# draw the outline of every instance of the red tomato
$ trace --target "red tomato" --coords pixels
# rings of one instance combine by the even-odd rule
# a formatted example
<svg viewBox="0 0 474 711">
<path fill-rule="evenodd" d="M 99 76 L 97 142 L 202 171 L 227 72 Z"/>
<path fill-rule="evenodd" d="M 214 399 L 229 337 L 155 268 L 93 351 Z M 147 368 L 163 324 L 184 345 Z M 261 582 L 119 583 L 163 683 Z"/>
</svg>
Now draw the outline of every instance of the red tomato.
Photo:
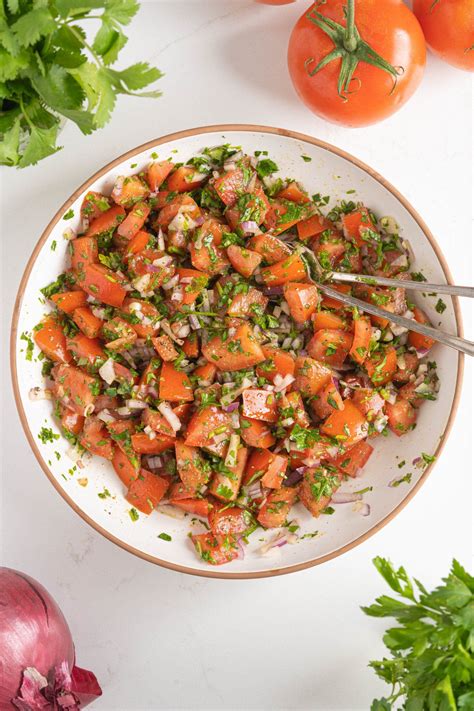
<svg viewBox="0 0 474 711">
<path fill-rule="evenodd" d="M 327 0 L 324 5 L 315 4 L 301 16 L 294 28 L 289 41 L 288 62 L 291 79 L 300 98 L 316 114 L 332 122 L 355 127 L 370 125 L 386 118 L 399 109 L 411 96 L 421 82 L 426 59 L 426 49 L 423 34 L 416 18 L 402 0 L 350 0 L 346 3 L 339 0 Z M 339 25 L 335 42 L 322 28 L 326 17 Z M 378 56 L 378 66 L 364 62 L 364 41 Z M 319 62 L 338 48 L 345 60 L 336 57 L 317 72 Z M 355 25 L 349 21 L 355 5 Z M 359 41 L 355 28 L 361 36 Z M 345 15 L 347 5 L 347 22 Z"/>
<path fill-rule="evenodd" d="M 470 71 L 474 71 L 474 5 L 472 0 L 413 0 L 413 10 L 421 25 L 427 42 L 432 51 L 445 61 L 459 68 Z"/>
</svg>

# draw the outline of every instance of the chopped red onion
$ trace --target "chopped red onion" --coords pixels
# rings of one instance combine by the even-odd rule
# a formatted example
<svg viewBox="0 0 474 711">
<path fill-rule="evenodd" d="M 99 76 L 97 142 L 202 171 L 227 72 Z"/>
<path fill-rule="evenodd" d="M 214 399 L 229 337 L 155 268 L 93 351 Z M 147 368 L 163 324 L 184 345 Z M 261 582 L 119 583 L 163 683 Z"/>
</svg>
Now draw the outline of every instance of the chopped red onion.
<svg viewBox="0 0 474 711">
<path fill-rule="evenodd" d="M 258 224 L 254 221 L 245 221 L 241 223 L 241 229 L 246 233 L 250 234 L 254 234 L 258 232 L 259 228 Z"/>
<path fill-rule="evenodd" d="M 170 405 L 166 402 L 162 402 L 158 406 L 159 411 L 167 421 L 175 433 L 181 428 L 181 421 L 173 411 Z"/>
<path fill-rule="evenodd" d="M 238 410 L 239 406 L 239 402 L 234 402 L 224 408 L 225 411 L 229 413 L 234 412 L 232 411 Z"/>
<path fill-rule="evenodd" d="M 362 495 L 360 494 L 348 492 L 336 492 L 332 494 L 331 503 L 338 504 L 342 504 L 351 503 L 362 500 Z"/>
</svg>

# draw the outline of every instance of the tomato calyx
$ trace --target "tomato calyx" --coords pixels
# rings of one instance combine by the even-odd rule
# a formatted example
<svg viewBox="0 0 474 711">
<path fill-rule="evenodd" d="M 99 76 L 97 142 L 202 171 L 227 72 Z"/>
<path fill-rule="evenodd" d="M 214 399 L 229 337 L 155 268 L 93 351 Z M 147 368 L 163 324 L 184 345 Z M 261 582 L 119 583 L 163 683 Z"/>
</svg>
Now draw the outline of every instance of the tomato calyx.
<svg viewBox="0 0 474 711">
<path fill-rule="evenodd" d="M 401 67 L 395 67 L 373 50 L 371 46 L 362 39 L 355 23 L 355 15 L 354 0 L 348 0 L 347 6 L 344 10 L 346 18 L 346 27 L 327 17 L 318 11 L 317 7 L 325 3 L 325 0 L 318 0 L 310 10 L 306 17 L 328 35 L 334 43 L 334 49 L 321 59 L 315 68 L 310 69 L 310 65 L 315 61 L 312 57 L 305 60 L 305 67 L 309 76 L 313 76 L 335 59 L 341 58 L 341 68 L 338 79 L 337 91 L 342 100 L 347 101 L 347 94 L 351 93 L 350 84 L 355 79 L 354 74 L 359 62 L 365 62 L 389 74 L 393 80 L 393 86 L 390 93 L 394 91 L 398 76 L 405 70 Z"/>
</svg>

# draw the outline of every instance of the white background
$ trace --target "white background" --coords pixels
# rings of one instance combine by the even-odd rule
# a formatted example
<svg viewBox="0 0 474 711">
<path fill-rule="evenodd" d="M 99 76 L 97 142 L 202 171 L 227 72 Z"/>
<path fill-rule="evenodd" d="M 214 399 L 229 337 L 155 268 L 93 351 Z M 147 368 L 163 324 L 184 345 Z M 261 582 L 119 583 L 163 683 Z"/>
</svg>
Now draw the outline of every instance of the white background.
<svg viewBox="0 0 474 711">
<path fill-rule="evenodd" d="M 431 586 L 446 572 L 453 555 L 470 567 L 472 550 L 472 414 L 470 405 L 472 363 L 467 363 L 464 392 L 454 428 L 438 465 L 418 495 L 397 518 L 373 538 L 347 554 L 317 568 L 279 578 L 249 581 L 205 580 L 166 571 L 133 557 L 99 536 L 69 509 L 45 478 L 28 447 L 15 410 L 6 360 L 3 367 L 2 563 L 22 570 L 39 579 L 58 600 L 72 628 L 79 664 L 96 672 L 105 693 L 94 709 L 267 709 L 368 710 L 372 699 L 385 691 L 366 664 L 382 655 L 384 622 L 365 617 L 358 608 L 386 590 L 370 562 L 377 553 L 388 557 Z M 123 53 L 122 64 L 149 58 L 167 74 L 160 83 L 164 96 L 156 101 L 121 98 L 109 126 L 87 138 L 69 124 L 61 136 L 65 149 L 37 166 L 21 171 L 3 168 L 1 224 L 4 356 L 7 350 L 10 317 L 19 280 L 34 245 L 52 215 L 76 187 L 109 160 L 136 145 L 172 131 L 206 124 L 242 122 L 279 126 L 305 132 L 348 150 L 379 171 L 411 201 L 439 240 L 457 283 L 472 283 L 470 234 L 472 121 L 470 77 L 429 56 L 424 82 L 409 104 L 388 121 L 368 129 L 350 130 L 326 124 L 308 112 L 295 95 L 286 71 L 286 49 L 289 31 L 308 2 L 274 8 L 243 0 L 172 0 L 145 2 L 130 29 L 130 41 Z M 473 338 L 472 320 L 466 317 L 466 331 Z"/>
</svg>

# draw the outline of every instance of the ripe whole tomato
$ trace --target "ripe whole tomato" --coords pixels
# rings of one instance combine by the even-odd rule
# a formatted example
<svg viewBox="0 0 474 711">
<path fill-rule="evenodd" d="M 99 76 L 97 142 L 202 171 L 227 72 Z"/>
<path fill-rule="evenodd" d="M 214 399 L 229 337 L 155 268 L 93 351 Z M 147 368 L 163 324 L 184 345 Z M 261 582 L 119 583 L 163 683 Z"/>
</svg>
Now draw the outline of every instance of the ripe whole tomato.
<svg viewBox="0 0 474 711">
<path fill-rule="evenodd" d="M 426 59 L 426 47 L 422 30 L 415 16 L 401 0 L 328 0 L 314 3 L 298 20 L 290 36 L 288 51 L 288 65 L 291 78 L 299 97 L 314 113 L 332 122 L 354 127 L 366 126 L 384 119 L 400 109 L 416 90 L 422 80 Z"/>
<path fill-rule="evenodd" d="M 427 42 L 432 51 L 445 61 L 459 68 L 470 71 L 474 71 L 474 0 L 413 0 L 413 10 L 421 25 Z"/>
</svg>

